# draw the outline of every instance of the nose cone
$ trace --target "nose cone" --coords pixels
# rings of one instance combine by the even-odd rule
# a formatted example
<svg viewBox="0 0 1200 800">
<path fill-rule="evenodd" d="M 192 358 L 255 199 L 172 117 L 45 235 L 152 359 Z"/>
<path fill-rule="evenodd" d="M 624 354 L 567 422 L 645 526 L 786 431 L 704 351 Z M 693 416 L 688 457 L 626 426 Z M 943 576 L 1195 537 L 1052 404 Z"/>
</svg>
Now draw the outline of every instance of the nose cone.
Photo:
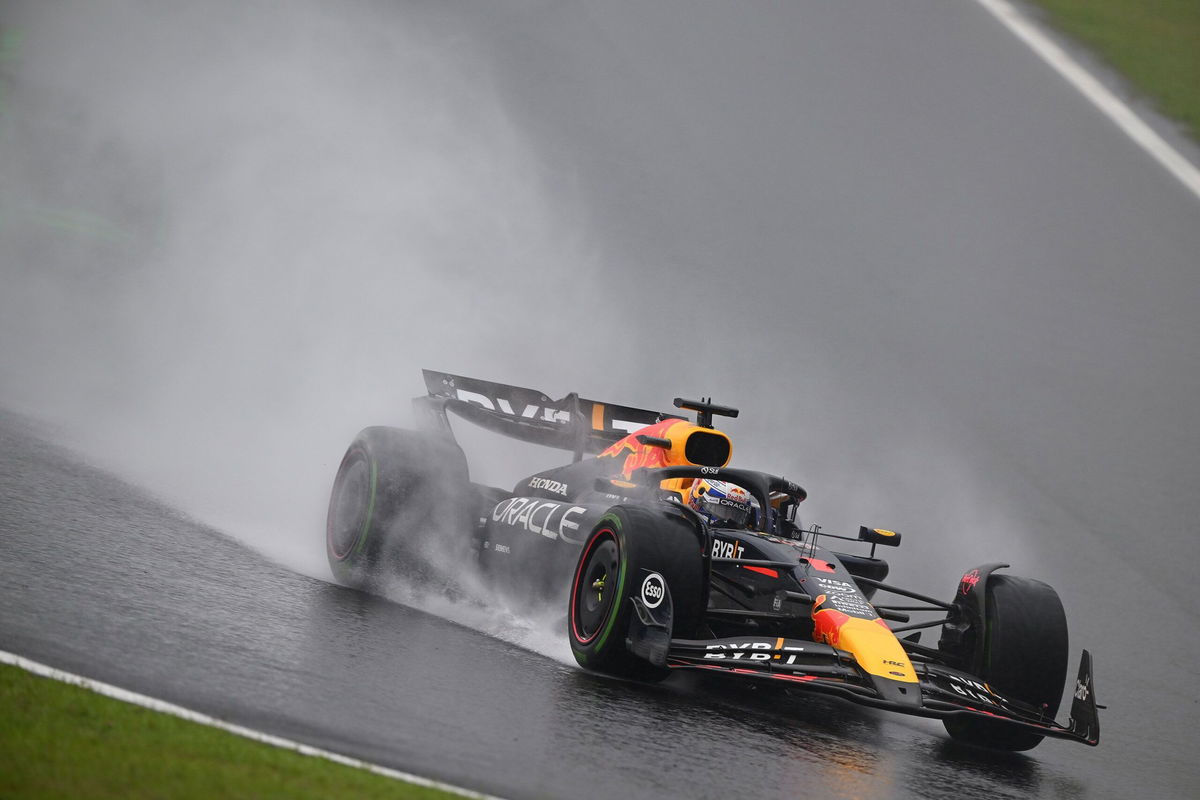
<svg viewBox="0 0 1200 800">
<path fill-rule="evenodd" d="M 896 704 L 917 707 L 922 705 L 922 695 L 919 683 L 905 681 L 897 679 L 875 675 L 870 675 L 872 686 L 876 689 L 881 699 Z"/>
<path fill-rule="evenodd" d="M 917 687 L 918 679 L 908 655 L 882 619 L 867 619 L 852 616 L 832 608 L 824 607 L 827 601 L 825 596 L 819 596 L 814 604 L 814 638 L 853 653 L 860 667 L 874 680 Z M 837 601 L 844 605 L 848 602 L 845 597 L 839 597 Z M 915 694 L 919 704 L 919 691 L 907 693 Z M 898 693 L 907 698 L 905 693 Z"/>
</svg>

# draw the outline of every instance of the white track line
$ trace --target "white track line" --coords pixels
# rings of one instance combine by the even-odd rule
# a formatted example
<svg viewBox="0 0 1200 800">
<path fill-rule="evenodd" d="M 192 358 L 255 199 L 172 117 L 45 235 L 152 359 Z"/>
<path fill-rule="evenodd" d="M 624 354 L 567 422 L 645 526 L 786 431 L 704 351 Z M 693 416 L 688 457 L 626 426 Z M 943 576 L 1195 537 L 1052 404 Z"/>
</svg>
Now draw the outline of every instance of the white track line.
<svg viewBox="0 0 1200 800">
<path fill-rule="evenodd" d="M 1200 170 L 1184 157 L 1135 114 L 1133 110 L 1090 74 L 1006 0 L 976 0 L 988 11 L 1059 73 L 1135 142 L 1159 162 L 1194 194 L 1200 199 Z"/>
<path fill-rule="evenodd" d="M 430 779 L 380 766 L 233 724 L 163 701 L 70 673 L 0 650 L 0 663 L 15 666 L 40 676 L 75 685 L 105 696 L 222 730 L 259 742 L 338 763 L 409 783 L 450 793 L 472 800 L 501 800 L 499 798 Z"/>
</svg>

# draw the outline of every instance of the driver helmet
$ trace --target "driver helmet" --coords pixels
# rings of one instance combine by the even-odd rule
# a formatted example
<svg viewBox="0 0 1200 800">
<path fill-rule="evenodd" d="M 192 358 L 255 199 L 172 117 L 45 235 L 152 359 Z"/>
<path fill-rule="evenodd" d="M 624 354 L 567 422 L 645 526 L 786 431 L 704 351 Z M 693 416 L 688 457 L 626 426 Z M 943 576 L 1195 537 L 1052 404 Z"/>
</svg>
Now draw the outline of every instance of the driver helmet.
<svg viewBox="0 0 1200 800">
<path fill-rule="evenodd" d="M 716 480 L 700 479 L 692 485 L 688 498 L 688 504 L 713 526 L 729 528 L 750 528 L 754 521 L 758 504 L 748 490 L 736 484 Z"/>
</svg>

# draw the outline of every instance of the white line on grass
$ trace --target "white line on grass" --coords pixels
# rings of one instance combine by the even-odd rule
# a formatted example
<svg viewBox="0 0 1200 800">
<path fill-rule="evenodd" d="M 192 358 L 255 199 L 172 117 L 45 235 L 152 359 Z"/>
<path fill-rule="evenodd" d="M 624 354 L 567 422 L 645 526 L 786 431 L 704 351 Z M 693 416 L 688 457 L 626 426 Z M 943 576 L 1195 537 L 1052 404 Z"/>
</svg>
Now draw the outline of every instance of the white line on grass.
<svg viewBox="0 0 1200 800">
<path fill-rule="evenodd" d="M 501 800 L 495 797 L 427 778 L 373 764 L 233 724 L 160 700 L 67 672 L 0 650 L 0 663 L 15 666 L 35 674 L 77 686 L 105 696 L 204 725 L 214 727 L 259 742 L 352 767 L 413 784 L 454 794 L 472 800 Z"/>
<path fill-rule="evenodd" d="M 1200 171 L 1136 115 L 1133 110 L 1082 67 L 1006 0 L 976 0 L 988 11 L 1059 73 L 1135 142 L 1159 162 L 1194 194 L 1200 199 Z"/>
</svg>

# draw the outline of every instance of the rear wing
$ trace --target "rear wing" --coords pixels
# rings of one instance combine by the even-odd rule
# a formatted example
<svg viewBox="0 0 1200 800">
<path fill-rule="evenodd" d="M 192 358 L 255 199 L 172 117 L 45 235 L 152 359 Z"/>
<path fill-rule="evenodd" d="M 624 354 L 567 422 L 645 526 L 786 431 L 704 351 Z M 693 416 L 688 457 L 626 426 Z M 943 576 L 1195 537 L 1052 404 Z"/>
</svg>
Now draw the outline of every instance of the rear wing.
<svg viewBox="0 0 1200 800">
<path fill-rule="evenodd" d="M 472 423 L 497 433 L 532 443 L 572 451 L 577 461 L 586 453 L 597 454 L 634 431 L 668 418 L 684 419 L 676 415 L 585 399 L 572 392 L 560 400 L 552 400 L 545 394 L 535 390 L 429 370 L 422 370 L 428 395 L 413 399 L 414 409 L 425 423 L 452 436 L 447 416 L 449 410 Z"/>
</svg>

